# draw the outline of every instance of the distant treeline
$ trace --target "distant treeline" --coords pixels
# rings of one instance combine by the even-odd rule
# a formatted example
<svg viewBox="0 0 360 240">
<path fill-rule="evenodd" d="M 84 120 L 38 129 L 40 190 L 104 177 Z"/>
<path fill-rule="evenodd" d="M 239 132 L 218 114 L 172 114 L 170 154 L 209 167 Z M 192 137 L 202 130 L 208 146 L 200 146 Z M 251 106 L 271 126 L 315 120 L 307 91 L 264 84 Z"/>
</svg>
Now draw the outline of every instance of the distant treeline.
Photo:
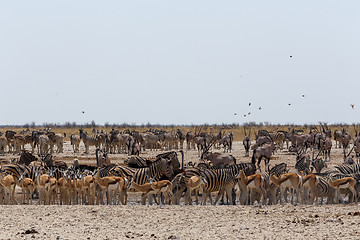
<svg viewBox="0 0 360 240">
<path fill-rule="evenodd" d="M 270 127 L 287 128 L 285 127 L 293 128 L 300 127 L 307 128 L 311 126 L 317 126 L 321 124 L 302 124 L 304 125 L 290 123 L 284 124 L 275 124 L 268 122 L 248 122 L 240 124 L 241 123 L 233 123 L 229 124 L 225 123 L 219 124 L 206 124 L 208 123 L 200 124 L 155 124 L 149 123 L 145 124 L 127 123 L 113 123 L 97 124 L 94 120 L 89 123 L 80 124 L 75 122 L 55 123 L 48 123 L 36 124 L 35 122 L 29 123 L 22 125 L 14 125 L 10 124 L 4 125 L 0 125 L 0 128 L 97 128 L 101 127 L 110 128 L 122 128 L 120 129 L 129 128 L 172 128 L 181 127 L 192 128 L 200 126 L 207 128 L 207 127 L 227 129 L 237 128 L 242 126 L 249 127 Z M 354 126 L 358 126 L 360 123 L 354 123 L 350 124 L 344 123 L 335 123 L 333 124 L 326 124 L 330 127 Z"/>
</svg>

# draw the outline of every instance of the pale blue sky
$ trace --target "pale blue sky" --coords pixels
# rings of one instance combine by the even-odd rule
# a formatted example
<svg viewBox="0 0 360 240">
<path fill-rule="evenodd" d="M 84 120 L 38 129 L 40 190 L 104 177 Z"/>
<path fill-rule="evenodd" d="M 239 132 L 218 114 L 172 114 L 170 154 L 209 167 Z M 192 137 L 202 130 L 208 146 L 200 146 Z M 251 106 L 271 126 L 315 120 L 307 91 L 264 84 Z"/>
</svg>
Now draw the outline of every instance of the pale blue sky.
<svg viewBox="0 0 360 240">
<path fill-rule="evenodd" d="M 359 122 L 360 112 L 360 27 L 360 1 L 314 1 L 255 1 L 88 1 L 0 1 L 0 78 L 3 101 L 1 112 L 0 124 L 15 124 L 52 122 L 56 123 L 73 122 L 84 123 L 94 120 L 98 123 L 158 123 L 162 124 L 241 123 L 248 121 L 282 123 Z M 242 115 L 251 111 L 251 115 L 246 118 Z M 353 111 L 350 106 L 351 102 L 356 105 Z"/>
</svg>

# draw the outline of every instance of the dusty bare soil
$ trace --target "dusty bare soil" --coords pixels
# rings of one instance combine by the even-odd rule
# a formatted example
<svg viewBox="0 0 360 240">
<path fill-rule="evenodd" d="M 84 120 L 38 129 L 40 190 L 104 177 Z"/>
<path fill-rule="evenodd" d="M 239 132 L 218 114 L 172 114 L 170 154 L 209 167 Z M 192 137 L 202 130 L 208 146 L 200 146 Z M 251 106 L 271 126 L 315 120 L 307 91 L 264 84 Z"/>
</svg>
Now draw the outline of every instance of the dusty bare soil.
<svg viewBox="0 0 360 240">
<path fill-rule="evenodd" d="M 349 239 L 356 239 L 359 235 L 360 209 L 358 205 L 319 205 L 311 206 L 307 205 L 245 206 L 152 206 L 139 206 L 140 198 L 139 193 L 129 193 L 129 206 L 58 206 L 22 205 L 0 206 L 2 215 L 0 223 L 0 239 L 126 239 L 130 238 L 139 239 L 246 239 L 302 239 L 306 237 L 312 237 L 318 239 L 330 239 L 334 238 Z M 74 155 L 68 141 L 64 147 L 65 152 L 56 156 L 58 159 L 62 159 L 71 164 L 74 158 L 78 158 L 82 163 L 95 164 L 94 148 L 89 155 L 79 154 Z M 295 164 L 295 156 L 290 154 L 286 151 L 278 151 L 275 155 L 275 159 L 270 162 L 272 166 L 281 162 L 286 162 L 291 170 Z M 235 142 L 233 154 L 239 162 L 249 162 L 251 158 L 245 158 L 243 148 L 240 142 Z M 342 162 L 342 150 L 333 148 L 331 161 L 328 165 L 329 168 Z M 198 158 L 196 150 L 185 151 L 185 163 L 196 162 Z M 112 162 L 121 164 L 126 157 L 125 153 L 110 156 Z M 146 151 L 143 156 L 153 156 L 159 154 L 159 151 Z M 18 156 L 8 154 L 0 158 L 17 158 Z M 17 196 L 19 203 L 21 195 L 17 188 Z M 80 151 L 84 151 L 82 143 Z"/>
<path fill-rule="evenodd" d="M 1 230 L 0 239 L 28 239 L 32 238 L 41 239 L 127 239 L 131 238 L 138 239 L 249 239 L 301 239 L 308 237 L 319 239 L 357 239 L 360 231 L 358 225 L 360 221 L 359 206 L 328 205 L 324 206 L 304 206 L 279 205 L 266 207 L 248 206 L 166 206 L 162 207 L 156 206 L 0 206 L 2 217 L 0 224 Z"/>
</svg>

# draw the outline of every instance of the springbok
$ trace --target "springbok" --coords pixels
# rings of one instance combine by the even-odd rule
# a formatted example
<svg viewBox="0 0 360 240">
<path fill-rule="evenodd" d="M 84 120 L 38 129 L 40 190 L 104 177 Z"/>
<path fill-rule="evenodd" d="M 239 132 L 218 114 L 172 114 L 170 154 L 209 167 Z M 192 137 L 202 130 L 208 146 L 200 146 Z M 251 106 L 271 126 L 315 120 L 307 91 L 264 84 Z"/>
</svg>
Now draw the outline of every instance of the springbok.
<svg viewBox="0 0 360 240">
<path fill-rule="evenodd" d="M 136 189 L 135 190 L 143 193 L 141 200 L 141 204 L 144 205 L 145 205 L 147 196 L 150 194 L 156 194 L 156 193 L 152 188 L 150 184 L 151 183 L 137 184 L 136 182 L 132 181 L 130 184 L 129 189 L 134 188 L 132 189 Z"/>
<path fill-rule="evenodd" d="M 348 188 L 352 193 L 352 201 L 356 200 L 355 201 L 356 204 L 357 202 L 357 193 L 355 189 L 355 184 L 356 182 L 354 178 L 352 177 L 344 177 L 344 178 L 333 180 L 331 177 L 328 182 L 330 186 L 334 188 L 336 191 L 337 199 L 337 203 L 339 203 L 340 193 L 340 189 L 346 189 Z"/>
<path fill-rule="evenodd" d="M 149 183 L 151 187 L 158 197 L 158 201 L 160 205 L 161 203 L 161 193 L 163 193 L 165 198 L 164 204 L 165 203 L 166 205 L 166 203 L 170 204 L 171 197 L 173 197 L 172 188 L 172 183 L 168 180 L 154 181 L 154 179 L 150 178 Z"/>
<path fill-rule="evenodd" d="M 87 204 L 92 205 L 96 204 L 95 203 L 96 184 L 96 181 L 94 177 L 90 175 L 88 175 L 81 178 L 82 184 L 82 191 L 85 193 L 86 199 Z"/>
<path fill-rule="evenodd" d="M 261 192 L 260 193 L 262 200 L 262 204 L 266 205 L 266 193 L 264 183 L 264 179 L 262 175 L 260 174 L 255 174 L 248 176 L 246 176 L 244 171 L 241 171 L 236 178 L 240 180 L 238 183 L 240 189 L 247 189 L 245 190 L 244 199 L 248 199 L 249 190 L 250 192 L 250 203 L 254 202 L 251 200 L 253 193 L 255 191 Z M 260 202 L 257 203 L 260 205 Z"/>
<path fill-rule="evenodd" d="M 297 199 L 296 203 L 298 203 L 300 198 L 301 205 L 303 203 L 302 194 L 302 177 L 296 173 L 286 173 L 277 177 L 274 175 L 270 176 L 270 182 L 275 184 L 276 185 L 280 188 L 280 203 L 283 204 L 283 194 L 285 189 L 288 188 L 292 190 L 291 204 L 292 203 L 293 205 L 294 192 L 293 194 L 294 189 L 296 191 Z"/>
<path fill-rule="evenodd" d="M 14 198 L 16 184 L 15 179 L 11 174 L 4 175 L 6 174 L 3 172 L 1 172 L 0 175 L 0 183 L 3 188 L 4 188 L 5 192 L 5 203 L 7 204 L 11 204 L 16 203 L 15 196 Z"/>
<path fill-rule="evenodd" d="M 187 182 L 186 181 L 187 192 L 186 194 L 189 205 L 192 205 L 192 201 L 191 196 L 193 191 L 195 190 L 196 202 L 197 205 L 198 203 L 198 195 L 199 191 L 202 195 L 205 187 L 205 186 L 207 183 L 204 177 L 196 176 L 191 176 Z"/>
<path fill-rule="evenodd" d="M 21 175 L 19 179 L 19 185 L 22 191 L 23 197 L 23 202 L 25 205 L 25 197 L 26 199 L 26 203 L 29 204 L 29 201 L 31 205 L 32 203 L 32 196 L 34 189 L 34 184 L 31 178 L 27 178 L 23 176 L 25 175 Z"/>
<path fill-rule="evenodd" d="M 100 171 L 97 170 L 93 175 L 95 179 L 97 184 L 99 185 L 102 190 L 106 190 L 107 200 L 107 204 L 111 203 L 115 203 L 115 197 L 117 192 L 120 191 L 120 198 L 123 199 L 123 191 L 127 181 L 128 180 L 123 177 L 116 177 L 112 176 L 100 177 Z M 100 196 L 100 200 L 103 205 L 103 198 L 104 197 Z"/>
<path fill-rule="evenodd" d="M 39 199 L 38 204 L 42 204 L 40 203 L 43 202 L 45 206 L 46 202 L 47 204 L 46 198 L 47 194 L 46 193 L 46 186 L 49 182 L 50 180 L 50 176 L 47 174 L 40 174 L 38 171 L 35 176 L 35 184 L 37 191 L 38 189 L 39 195 Z"/>
</svg>

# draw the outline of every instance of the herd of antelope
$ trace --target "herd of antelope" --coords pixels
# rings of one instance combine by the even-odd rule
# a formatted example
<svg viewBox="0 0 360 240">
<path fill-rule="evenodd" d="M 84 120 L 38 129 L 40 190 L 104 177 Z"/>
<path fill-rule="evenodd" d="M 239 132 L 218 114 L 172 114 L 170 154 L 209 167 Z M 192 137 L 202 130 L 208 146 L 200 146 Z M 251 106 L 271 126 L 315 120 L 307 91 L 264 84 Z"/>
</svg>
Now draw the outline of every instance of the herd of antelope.
<svg viewBox="0 0 360 240">
<path fill-rule="evenodd" d="M 247 162 L 238 163 L 232 154 L 234 137 L 232 133 L 219 132 L 214 134 L 201 132 L 201 128 L 185 134 L 179 129 L 172 132 L 150 129 L 143 133 L 128 130 L 123 132 L 113 129 L 109 133 L 93 130 L 91 135 L 82 129 L 69 136 L 75 154 L 79 154 L 81 141 L 85 149 L 85 154 L 89 154 L 89 149 L 95 149 L 96 163 L 91 165 L 81 164 L 81 160 L 75 159 L 71 166 L 53 156 L 64 151 L 63 146 L 66 134 L 54 133 L 49 129 L 17 132 L 9 130 L 0 134 L 0 154 L 15 156 L 13 160 L 1 160 L 0 173 L 0 204 L 32 204 L 34 199 L 37 204 L 84 204 L 88 205 L 99 204 L 128 204 L 128 194 L 141 193 L 141 204 L 151 203 L 164 204 L 193 204 L 195 195 L 195 203 L 204 205 L 209 202 L 216 205 L 219 200 L 233 204 L 282 204 L 289 201 L 293 204 L 314 204 L 326 198 L 326 203 L 357 203 L 358 197 L 360 174 L 360 164 L 355 164 L 360 156 L 360 137 L 356 128 L 354 136 L 343 128 L 332 133 L 325 123 L 321 128 L 311 127 L 308 133 L 303 130 L 290 129 L 286 131 L 269 132 L 265 130 L 254 132 L 252 141 L 251 130 L 244 129 L 243 146 Z M 336 148 L 342 148 L 344 157 L 343 164 L 328 168 L 334 141 Z M 284 162 L 270 167 L 270 159 L 276 159 L 279 151 L 294 157 L 294 169 L 289 168 Z M 127 157 L 123 164 L 112 164 L 107 155 L 113 153 L 126 153 Z M 197 151 L 198 157 L 184 164 L 184 151 Z M 154 157 L 146 158 L 140 156 L 145 151 L 162 151 Z M 16 188 L 21 189 L 22 199 L 15 197 Z M 265 160 L 264 169 L 261 168 L 261 159 Z M 223 153 L 211 152 L 223 148 Z M 212 199 L 212 193 L 217 193 L 215 200 Z"/>
</svg>

